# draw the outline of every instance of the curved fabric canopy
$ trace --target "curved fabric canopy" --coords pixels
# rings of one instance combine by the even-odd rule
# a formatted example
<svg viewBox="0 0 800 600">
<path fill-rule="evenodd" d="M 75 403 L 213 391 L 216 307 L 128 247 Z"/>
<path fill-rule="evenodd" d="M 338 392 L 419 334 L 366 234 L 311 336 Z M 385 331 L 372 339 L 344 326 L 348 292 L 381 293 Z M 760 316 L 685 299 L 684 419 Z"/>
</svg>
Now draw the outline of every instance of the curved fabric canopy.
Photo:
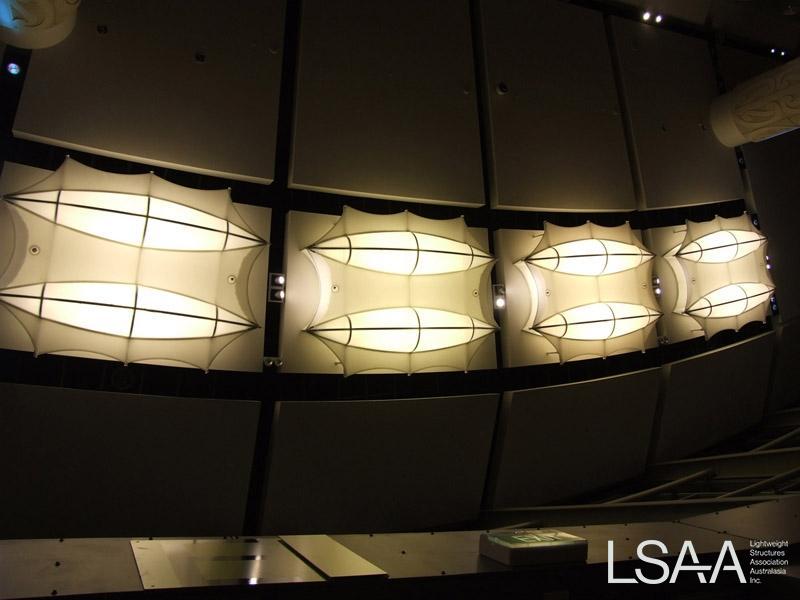
<svg viewBox="0 0 800 600">
<path fill-rule="evenodd" d="M 468 270 L 491 262 L 494 258 L 483 251 L 468 244 L 440 236 L 412 231 L 387 231 L 347 235 L 321 241 L 310 247 L 309 250 L 347 265 L 385 273 L 408 275 L 434 275 Z"/>
<path fill-rule="evenodd" d="M 712 221 L 698 222 L 687 221 L 685 237 L 680 246 L 667 253 L 665 259 L 675 273 L 678 287 L 674 312 L 692 317 L 700 323 L 707 337 L 725 329 L 739 329 L 748 322 L 765 320 L 769 307 L 767 301 L 775 290 L 766 266 L 766 238 L 753 225 L 747 213 L 733 218 L 715 217 Z"/>
<path fill-rule="evenodd" d="M 678 251 L 677 256 L 683 259 L 704 263 L 726 263 L 737 259 L 757 250 L 766 242 L 766 238 L 758 232 L 754 231 L 734 230 L 724 230 L 707 234 L 685 245 Z"/>
<path fill-rule="evenodd" d="M 686 310 L 687 314 L 704 318 L 719 318 L 734 317 L 742 314 L 767 301 L 773 293 L 774 287 L 761 283 L 738 283 L 728 285 L 713 291 L 699 299 Z"/>
<path fill-rule="evenodd" d="M 397 371 L 409 373 L 432 370 L 467 370 L 474 355 L 495 329 L 491 302 L 489 269 L 494 259 L 466 227 L 463 218 L 444 220 L 426 219 L 406 212 L 389 215 L 373 215 L 346 207 L 342 216 L 325 235 L 305 247 L 304 253 L 314 266 L 319 294 L 314 314 L 305 330 L 329 348 L 346 374 L 370 371 Z"/>
<path fill-rule="evenodd" d="M 432 351 L 465 344 L 483 337 L 493 332 L 496 327 L 466 315 L 441 310 L 410 307 L 381 309 L 346 315 L 311 327 L 308 331 L 313 334 L 343 345 L 378 351 L 407 353 Z"/>
<path fill-rule="evenodd" d="M 261 307 L 265 301 L 266 285 L 249 289 L 255 264 L 262 265 L 266 244 L 244 220 L 232 202 L 229 190 L 196 190 L 164 181 L 153 174 L 123 175 L 96 170 L 67 158 L 59 169 L 32 186 L 4 196 L 3 211 L 14 232 L 13 250 L 0 278 L 0 303 L 26 331 L 35 352 L 107 357 L 124 362 L 149 362 L 191 365 L 207 371 L 223 349 L 239 337 L 259 328 L 260 318 L 255 315 L 251 304 Z M 232 349 L 223 361 L 223 368 L 234 369 L 241 363 L 250 371 L 255 362 L 260 368 L 263 343 L 255 343 L 251 335 L 246 344 L 238 343 L 236 348 L 247 348 L 247 356 Z M 252 352 L 256 346 L 258 354 L 254 362 Z"/>
<path fill-rule="evenodd" d="M 575 340 L 598 341 L 615 338 L 635 332 L 656 321 L 660 317 L 660 312 L 641 305 L 615 302 L 609 303 L 600 302 L 572 308 L 552 316 L 534 325 L 534 329 L 540 333 L 555 337 Z"/>
<path fill-rule="evenodd" d="M 546 222 L 544 232 L 533 251 L 514 265 L 522 272 L 530 295 L 530 314 L 524 331 L 543 336 L 551 343 L 563 362 L 576 358 L 602 356 L 633 350 L 643 351 L 650 342 L 654 324 L 661 315 L 651 286 L 653 254 L 646 249 L 627 224 L 617 227 L 603 227 L 589 223 L 576 227 L 561 227 Z"/>
<path fill-rule="evenodd" d="M 43 319 L 94 332 L 129 338 L 156 339 L 172 339 L 209 338 L 238 333 L 254 328 L 256 324 L 215 305 L 172 292 L 131 284 L 92 282 L 59 282 L 55 283 L 41 283 L 0 290 L 0 301 Z"/>
<path fill-rule="evenodd" d="M 582 239 L 549 246 L 536 252 L 527 258 L 526 262 L 538 267 L 563 273 L 578 275 L 597 276 L 616 273 L 635 268 L 653 258 L 653 254 L 646 250 L 633 244 L 611 240 L 591 239 Z"/>
<path fill-rule="evenodd" d="M 226 219 L 174 202 L 152 196 L 98 191 L 54 190 L 41 192 L 25 192 L 4 196 L 6 201 L 56 224 L 120 243 L 154 249 L 192 251 L 220 251 L 264 245 L 264 240 Z"/>
</svg>

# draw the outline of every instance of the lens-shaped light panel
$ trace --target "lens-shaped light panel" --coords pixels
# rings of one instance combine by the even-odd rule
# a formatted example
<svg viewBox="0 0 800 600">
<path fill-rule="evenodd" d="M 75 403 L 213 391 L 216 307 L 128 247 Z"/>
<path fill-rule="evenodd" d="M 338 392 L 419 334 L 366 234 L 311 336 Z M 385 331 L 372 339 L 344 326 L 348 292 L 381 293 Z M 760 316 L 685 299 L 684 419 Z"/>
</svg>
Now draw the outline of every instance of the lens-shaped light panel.
<svg viewBox="0 0 800 600">
<path fill-rule="evenodd" d="M 463 271 L 486 264 L 492 260 L 491 256 L 468 244 L 439 236 L 421 233 L 404 231 L 362 233 L 338 237 L 315 244 L 309 248 L 313 252 L 347 265 L 390 274 L 415 275 L 428 275 L 449 273 Z"/>
<path fill-rule="evenodd" d="M 228 221 L 205 212 L 178 203 L 144 195 L 109 192 L 61 190 L 18 194 L 4 197 L 11 204 L 40 216 L 50 221 L 91 235 L 126 244 L 154 249 L 193 251 L 224 251 L 263 245 L 264 240 Z"/>
<path fill-rule="evenodd" d="M 713 291 L 699 299 L 686 310 L 687 314 L 702 318 L 720 318 L 737 316 L 751 309 L 768 300 L 773 291 L 774 287 L 761 283 L 739 283 L 725 286 Z"/>
<path fill-rule="evenodd" d="M 483 337 L 493 332 L 495 328 L 487 323 L 463 314 L 434 309 L 403 307 L 399 308 L 378 309 L 346 315 L 311 327 L 308 331 L 322 338 L 341 344 L 376 351 L 409 353 L 436 350 L 465 344 Z"/>
<path fill-rule="evenodd" d="M 556 314 L 535 325 L 533 329 L 540 333 L 560 338 L 586 341 L 611 339 L 637 331 L 656 321 L 660 315 L 658 311 L 636 304 L 612 302 L 606 303 L 601 302 L 575 307 Z"/>
<path fill-rule="evenodd" d="M 610 240 L 588 239 L 583 239 L 563 243 L 543 249 L 527 258 L 526 262 L 532 265 L 557 272 L 576 275 L 597 276 L 615 273 L 635 268 L 653 258 L 652 254 L 632 244 Z"/>
<path fill-rule="evenodd" d="M 57 283 L 42 283 L 0 290 L 0 301 L 41 318 L 90 331 L 128 338 L 170 339 L 211 338 L 253 329 L 257 325 L 242 317 L 215 305 L 180 294 L 134 284 L 83 282 L 61 282 Z"/>
<path fill-rule="evenodd" d="M 767 239 L 756 231 L 736 230 L 724 230 L 707 234 L 688 244 L 676 254 L 681 258 L 699 263 L 723 263 L 735 260 L 753 252 L 762 246 Z"/>
</svg>

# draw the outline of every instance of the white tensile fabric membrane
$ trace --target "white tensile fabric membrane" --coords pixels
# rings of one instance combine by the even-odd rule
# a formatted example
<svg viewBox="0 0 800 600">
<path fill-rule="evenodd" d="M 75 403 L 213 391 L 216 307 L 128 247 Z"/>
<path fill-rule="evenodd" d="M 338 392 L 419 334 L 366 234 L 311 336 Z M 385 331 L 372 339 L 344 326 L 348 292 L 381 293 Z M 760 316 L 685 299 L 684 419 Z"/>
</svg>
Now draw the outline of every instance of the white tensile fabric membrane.
<svg viewBox="0 0 800 600">
<path fill-rule="evenodd" d="M 700 222 L 687 221 L 685 237 L 680 247 L 670 252 L 667 261 L 675 272 L 679 288 L 674 309 L 676 313 L 689 315 L 699 322 L 708 337 L 727 328 L 737 330 L 749 322 L 765 320 L 769 310 L 769 299 L 775 289 L 766 266 L 766 239 L 753 225 L 747 214 L 732 218 L 715 217 L 712 221 Z"/>
<path fill-rule="evenodd" d="M 534 326 L 537 331 L 554 337 L 588 341 L 600 341 L 626 335 L 643 328 L 656 321 L 661 314 L 657 311 L 640 305 L 616 302 L 608 303 L 600 302 L 572 308 L 548 318 Z"/>
<path fill-rule="evenodd" d="M 220 251 L 233 248 L 243 248 L 261 245 L 265 243 L 257 236 L 222 218 L 178 203 L 147 195 L 85 190 L 52 190 L 44 192 L 23 192 L 6 196 L 6 200 L 16 206 L 34 213 L 55 223 L 85 233 L 122 243 L 154 249 L 194 251 Z"/>
<path fill-rule="evenodd" d="M 589 239 L 582 239 L 550 246 L 535 252 L 526 260 L 532 265 L 557 272 L 578 275 L 596 276 L 616 273 L 637 267 L 643 263 L 652 259 L 653 255 L 645 249 L 632 244 L 611 240 Z"/>
<path fill-rule="evenodd" d="M 737 230 L 727 231 L 723 230 L 707 234 L 684 246 L 678 253 L 679 257 L 688 260 L 705 263 L 725 263 L 730 262 L 757 250 L 766 242 L 766 238 L 755 231 L 743 231 Z"/>
<path fill-rule="evenodd" d="M 474 353 L 496 329 L 491 308 L 489 269 L 494 259 L 470 233 L 462 218 L 447 220 L 426 219 L 407 212 L 390 215 L 373 215 L 346 207 L 341 218 L 324 236 L 306 248 L 305 254 L 315 267 L 319 284 L 320 296 L 316 313 L 306 329 L 335 354 L 345 373 L 398 371 L 408 373 L 432 370 L 467 370 Z"/>
<path fill-rule="evenodd" d="M 44 319 L 90 331 L 124 337 L 150 339 L 173 339 L 206 338 L 253 329 L 255 324 L 211 304 L 168 291 L 130 284 L 91 282 L 59 282 L 0 289 L 0 301 Z"/>
<path fill-rule="evenodd" d="M 100 356 L 127 362 L 166 361 L 208 369 L 221 350 L 245 332 L 259 325 L 250 306 L 248 283 L 251 268 L 266 246 L 261 236 L 252 233 L 231 202 L 229 190 L 197 190 L 173 184 L 151 174 L 121 175 L 95 170 L 68 158 L 58 170 L 35 185 L 3 197 L 14 226 L 16 246 L 8 266 L 0 277 L 3 305 L 26 329 L 36 354 L 57 352 Z M 37 301 L 7 295 L 32 286 L 43 288 L 46 299 Z"/>
<path fill-rule="evenodd" d="M 494 332 L 493 326 L 466 315 L 439 310 L 407 307 L 399 308 L 378 309 L 344 316 L 316 325 L 308 330 L 312 333 L 338 343 L 363 349 L 390 352 L 420 352 L 443 349 L 468 343 Z"/>
<path fill-rule="evenodd" d="M 628 224 L 616 227 L 604 227 L 589 223 L 576 227 L 562 227 L 545 222 L 544 233 L 528 256 L 516 262 L 515 266 L 523 273 L 531 298 L 531 312 L 524 331 L 543 336 L 554 346 L 562 362 L 577 358 L 602 357 L 628 351 L 645 351 L 655 323 L 661 314 L 652 287 L 652 255 L 635 235 Z"/>
<path fill-rule="evenodd" d="M 354 234 L 325 240 L 309 248 L 309 250 L 347 265 L 381 272 L 408 275 L 434 275 L 462 271 L 489 263 L 493 260 L 490 255 L 468 244 L 434 235 L 408 231 L 388 231 Z"/>
</svg>

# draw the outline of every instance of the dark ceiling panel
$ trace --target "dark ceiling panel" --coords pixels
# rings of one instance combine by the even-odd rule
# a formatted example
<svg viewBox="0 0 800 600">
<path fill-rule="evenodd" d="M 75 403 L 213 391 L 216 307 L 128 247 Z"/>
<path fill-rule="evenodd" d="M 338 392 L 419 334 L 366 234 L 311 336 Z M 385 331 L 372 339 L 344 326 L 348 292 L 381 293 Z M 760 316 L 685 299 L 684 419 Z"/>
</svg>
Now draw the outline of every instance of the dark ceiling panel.
<svg viewBox="0 0 800 600">
<path fill-rule="evenodd" d="M 654 455 L 656 461 L 680 459 L 709 447 L 758 423 L 762 418 L 768 389 L 775 334 L 771 332 L 728 347 L 665 365 L 666 375 L 665 390 Z"/>
<path fill-rule="evenodd" d="M 711 102 L 718 94 L 707 41 L 662 29 L 656 26 L 613 17 L 612 22 L 620 61 L 621 71 L 632 127 L 632 132 L 640 169 L 646 208 L 661 208 L 698 204 L 740 198 L 744 195 L 734 150 L 719 143 L 709 125 L 709 110 Z"/>
<path fill-rule="evenodd" d="M 303 533 L 330 533 L 419 530 L 476 519 L 480 507 L 493 432 L 498 398 L 496 394 L 416 399 L 333 402 L 277 402 L 273 424 L 262 530 L 280 534 Z"/>
<path fill-rule="evenodd" d="M 307 0 L 302 6 L 290 187 L 399 200 L 478 206 L 484 204 L 481 152 L 474 73 L 469 4 L 466 0 L 392 2 L 368 0 Z"/>
<path fill-rule="evenodd" d="M 276 131 L 283 42 L 284 0 L 238 0 L 223 6 L 212 0 L 118 0 L 111 2 L 92 0 L 81 3 L 75 29 L 65 41 L 51 48 L 34 51 L 14 127 L 16 136 L 66 147 L 155 165 L 269 184 L 274 176 Z"/>
<path fill-rule="evenodd" d="M 602 13 L 554 0 L 534 2 L 522 0 L 513 2 L 486 2 L 481 4 L 487 76 L 494 177 L 492 206 L 513 209 L 580 210 L 632 210 L 636 208 L 622 119 Z"/>
<path fill-rule="evenodd" d="M 800 317 L 800 278 L 796 267 L 800 262 L 800 245 L 797 238 L 797 226 L 800 221 L 800 170 L 797 165 L 800 154 L 800 130 L 796 130 L 761 142 L 746 144 L 743 149 L 756 209 L 761 227 L 768 239 L 768 250 L 780 311 L 785 322 Z"/>
<path fill-rule="evenodd" d="M 3 483 L 3 509 L 0 513 L 0 538 L 239 535 L 242 531 L 260 404 L 251 402 L 136 395 L 0 383 L 0 479 Z"/>
<path fill-rule="evenodd" d="M 497 447 L 490 476 L 492 483 L 491 503 L 494 508 L 529 506 L 560 500 L 606 486 L 640 474 L 645 468 L 659 387 L 659 369 L 651 369 L 626 375 L 544 388 L 507 392 L 504 396 L 498 429 Z"/>
</svg>

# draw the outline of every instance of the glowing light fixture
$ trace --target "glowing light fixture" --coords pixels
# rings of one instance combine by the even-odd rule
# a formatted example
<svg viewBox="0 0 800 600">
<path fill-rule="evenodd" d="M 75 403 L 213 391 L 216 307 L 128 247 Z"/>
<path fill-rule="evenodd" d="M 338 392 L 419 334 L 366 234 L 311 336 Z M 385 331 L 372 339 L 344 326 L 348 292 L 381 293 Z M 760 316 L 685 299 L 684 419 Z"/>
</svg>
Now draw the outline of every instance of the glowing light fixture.
<svg viewBox="0 0 800 600">
<path fill-rule="evenodd" d="M 504 284 L 493 284 L 492 287 L 495 308 L 501 310 L 506 307 L 506 292 Z"/>
<path fill-rule="evenodd" d="M 256 327 L 255 323 L 215 305 L 179 294 L 133 284 L 86 282 L 60 282 L 56 283 L 42 283 L 0 290 L 0 301 L 41 318 L 90 331 L 128 338 L 171 339 L 209 338 L 245 331 Z"/>
<path fill-rule="evenodd" d="M 4 196 L 8 202 L 57 224 L 113 241 L 145 248 L 194 251 L 219 251 L 264 245 L 264 240 L 227 220 L 181 204 L 146 195 L 129 194 L 97 191 L 51 190 Z"/>
<path fill-rule="evenodd" d="M 380 309 L 347 315 L 311 327 L 308 331 L 313 334 L 343 345 L 378 351 L 410 353 L 431 351 L 466 344 L 494 332 L 495 327 L 467 315 L 432 309 L 404 307 L 398 308 Z"/>
<path fill-rule="evenodd" d="M 535 266 L 559 272 L 580 275 L 596 276 L 616 273 L 637 267 L 653 258 L 653 254 L 641 247 L 631 244 L 612 240 L 590 239 L 583 239 L 548 247 L 528 257 L 525 261 Z"/>
<path fill-rule="evenodd" d="M 615 302 L 611 303 L 595 303 L 569 309 L 548 318 L 532 327 L 540 333 L 560 338 L 589 341 L 607 340 L 629 334 L 644 328 L 658 319 L 661 313 L 641 305 Z"/>
<path fill-rule="evenodd" d="M 232 204 L 228 190 L 195 190 L 172 184 L 153 175 L 117 175 L 92 169 L 68 158 L 57 171 L 27 188 L 4 196 L 0 208 L 0 226 L 12 243 L 0 247 L 0 262 L 4 269 L 0 276 L 0 345 L 17 349 L 31 347 L 36 354 L 55 353 L 110 358 L 124 362 L 151 362 L 209 369 L 213 363 L 230 370 L 262 370 L 263 338 L 257 314 L 263 314 L 266 303 L 266 244 Z M 263 226 L 262 209 L 246 209 L 249 216 Z M 250 289 L 251 273 L 264 273 L 253 277 L 254 289 Z M 29 343 L 22 343 L 21 331 L 28 335 Z"/>
<path fill-rule="evenodd" d="M 757 250 L 766 242 L 766 238 L 757 231 L 747 230 L 722 230 L 707 234 L 683 246 L 677 254 L 679 258 L 704 263 L 726 263 L 737 259 Z"/>
<path fill-rule="evenodd" d="M 650 11 L 645 11 L 642 15 L 642 19 L 645 21 L 649 21 L 651 17 L 652 16 Z"/>
<path fill-rule="evenodd" d="M 496 329 L 493 319 L 493 298 L 488 270 L 494 259 L 472 235 L 462 218 L 442 221 L 422 218 L 406 212 L 393 215 L 373 215 L 346 208 L 342 217 L 317 239 L 306 245 L 303 253 L 314 269 L 319 296 L 314 313 L 303 330 L 328 348 L 345 374 L 367 371 L 398 371 L 410 373 L 428 370 L 467 370 L 474 355 Z M 301 289 L 296 270 L 290 273 L 293 289 Z M 288 367 L 292 365 L 291 351 L 283 352 Z M 305 353 L 315 353 L 316 345 Z"/>
<path fill-rule="evenodd" d="M 717 218 L 706 222 L 687 221 L 683 243 L 668 252 L 664 257 L 675 273 L 677 288 L 674 312 L 692 317 L 699 322 L 708 337 L 724 329 L 738 329 L 747 322 L 765 319 L 769 309 L 769 300 L 773 293 L 774 286 L 769 276 L 769 264 L 765 252 L 766 238 L 755 228 L 747 214 L 732 218 Z"/>
<path fill-rule="evenodd" d="M 8 73 L 14 76 L 19 75 L 21 71 L 21 67 L 16 63 L 10 61 L 7 65 L 7 69 Z"/>
<path fill-rule="evenodd" d="M 530 314 L 524 330 L 535 335 L 542 335 L 553 345 L 562 362 L 578 357 L 601 356 L 632 350 L 644 350 L 649 343 L 654 324 L 661 315 L 655 300 L 651 273 L 653 256 L 634 235 L 628 224 L 618 227 L 603 227 L 589 223 L 576 227 L 560 227 L 546 222 L 544 232 L 533 251 L 525 258 L 515 264 L 527 283 L 530 294 Z"/>
<path fill-rule="evenodd" d="M 763 283 L 739 283 L 725 286 L 709 293 L 699 299 L 686 309 L 686 314 L 706 318 L 717 318 L 732 317 L 740 315 L 767 301 L 772 294 L 774 287 Z"/>
<path fill-rule="evenodd" d="M 490 255 L 468 244 L 440 236 L 411 231 L 388 231 L 363 233 L 338 237 L 321 241 L 310 247 L 310 251 L 350 266 L 387 273 L 407 275 L 432 275 L 463 271 L 490 263 L 494 259 Z"/>
</svg>

